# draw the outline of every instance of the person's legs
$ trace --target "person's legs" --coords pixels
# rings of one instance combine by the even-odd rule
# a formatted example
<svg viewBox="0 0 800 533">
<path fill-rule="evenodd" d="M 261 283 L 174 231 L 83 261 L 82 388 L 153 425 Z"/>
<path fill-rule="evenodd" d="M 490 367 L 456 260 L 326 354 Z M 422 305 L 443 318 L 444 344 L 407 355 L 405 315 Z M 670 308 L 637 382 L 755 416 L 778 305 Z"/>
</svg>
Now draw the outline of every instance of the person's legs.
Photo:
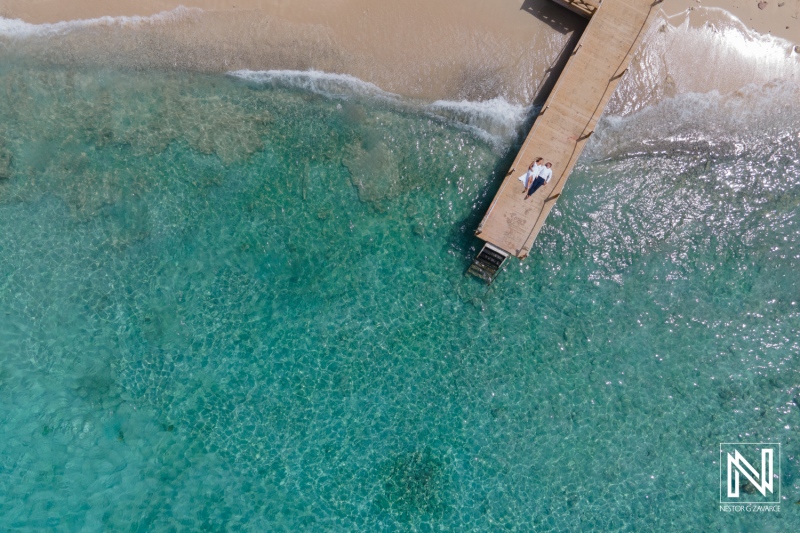
<svg viewBox="0 0 800 533">
<path fill-rule="evenodd" d="M 529 197 L 535 193 L 539 188 L 545 184 L 545 180 L 543 178 L 537 177 L 534 181 L 532 185 L 530 187 L 526 198 Z"/>
</svg>

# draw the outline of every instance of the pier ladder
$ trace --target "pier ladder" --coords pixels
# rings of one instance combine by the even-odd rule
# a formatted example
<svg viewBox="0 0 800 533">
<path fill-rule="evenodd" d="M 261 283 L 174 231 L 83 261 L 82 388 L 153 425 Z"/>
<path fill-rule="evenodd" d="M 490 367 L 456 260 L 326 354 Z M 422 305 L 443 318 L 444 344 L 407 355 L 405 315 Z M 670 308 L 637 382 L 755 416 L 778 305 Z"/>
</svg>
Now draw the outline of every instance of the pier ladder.
<svg viewBox="0 0 800 533">
<path fill-rule="evenodd" d="M 487 242 L 483 247 L 467 271 L 467 273 L 471 274 L 491 284 L 499 272 L 503 264 L 510 255 L 509 253 Z"/>
</svg>

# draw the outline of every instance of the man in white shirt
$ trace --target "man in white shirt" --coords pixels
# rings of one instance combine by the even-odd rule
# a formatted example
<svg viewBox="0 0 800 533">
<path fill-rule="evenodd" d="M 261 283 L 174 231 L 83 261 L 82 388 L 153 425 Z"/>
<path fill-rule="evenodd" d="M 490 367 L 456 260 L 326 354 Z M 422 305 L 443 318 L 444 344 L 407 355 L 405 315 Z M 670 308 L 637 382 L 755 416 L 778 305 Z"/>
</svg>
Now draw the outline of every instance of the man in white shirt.
<svg viewBox="0 0 800 533">
<path fill-rule="evenodd" d="M 533 181 L 545 167 L 542 163 L 543 159 L 544 158 L 538 157 L 535 161 L 531 163 L 526 173 L 522 175 L 518 178 L 522 183 L 524 187 L 523 193 L 526 193 Z"/>
<path fill-rule="evenodd" d="M 551 171 L 552 164 L 551 162 L 547 162 L 540 172 L 538 176 L 534 179 L 527 192 L 525 199 L 526 200 L 533 194 L 541 187 L 550 181 L 552 174 L 552 169 Z"/>
</svg>

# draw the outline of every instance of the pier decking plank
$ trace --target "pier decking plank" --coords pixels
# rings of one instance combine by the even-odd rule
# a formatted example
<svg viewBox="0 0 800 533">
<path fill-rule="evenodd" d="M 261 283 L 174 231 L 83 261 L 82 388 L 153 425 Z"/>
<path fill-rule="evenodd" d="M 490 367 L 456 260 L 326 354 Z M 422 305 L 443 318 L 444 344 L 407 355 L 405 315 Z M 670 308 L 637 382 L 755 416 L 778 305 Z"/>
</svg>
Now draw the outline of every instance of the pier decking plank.
<svg viewBox="0 0 800 533">
<path fill-rule="evenodd" d="M 476 232 L 476 236 L 522 259 L 526 257 L 586 143 L 644 34 L 649 21 L 658 8 L 658 0 L 603 0 L 592 16 L 582 36 L 512 165 L 512 171 L 506 177 Z M 553 163 L 553 176 L 550 182 L 541 188 L 528 200 L 524 200 L 523 188 L 518 178 L 535 158 L 540 156 Z"/>
</svg>

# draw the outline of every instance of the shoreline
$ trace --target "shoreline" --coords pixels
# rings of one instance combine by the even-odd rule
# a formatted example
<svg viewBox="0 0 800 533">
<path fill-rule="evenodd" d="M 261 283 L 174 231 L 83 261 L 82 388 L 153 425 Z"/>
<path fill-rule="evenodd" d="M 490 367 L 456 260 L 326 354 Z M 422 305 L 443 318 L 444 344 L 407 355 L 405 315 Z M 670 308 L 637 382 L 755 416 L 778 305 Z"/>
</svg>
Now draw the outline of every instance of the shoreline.
<svg viewBox="0 0 800 533">
<path fill-rule="evenodd" d="M 349 75 L 399 95 L 423 100 L 484 101 L 502 97 L 512 105 L 526 106 L 540 102 L 585 24 L 585 20 L 548 0 L 404 0 L 388 4 L 374 0 L 333 0 L 320 6 L 309 0 L 189 0 L 178 3 L 166 0 L 109 0 L 76 0 L 67 4 L 54 0 L 0 0 L 1 43 L 15 26 L 22 34 L 44 37 L 17 39 L 2 52 L 52 63 L 81 64 L 219 72 L 275 70 L 318 71 Z M 661 30 L 652 29 L 644 47 L 638 52 L 639 78 L 624 84 L 629 97 L 645 104 L 677 92 L 718 90 L 731 93 L 750 83 L 761 83 L 784 76 L 794 79 L 800 69 L 797 52 L 784 53 L 800 40 L 800 0 L 768 0 L 765 9 L 759 9 L 755 0 L 666 0 L 660 8 Z M 748 44 L 757 39 L 758 57 L 730 40 L 731 33 L 744 33 Z M 700 58 L 697 47 L 706 47 L 709 53 Z M 662 36 L 665 23 L 673 28 Z M 727 32 L 728 42 L 717 37 Z M 612 109 L 626 108 L 612 103 Z"/>
<path fill-rule="evenodd" d="M 337 18 L 352 18 L 360 14 L 366 21 L 377 20 L 376 13 L 395 9 L 413 17 L 413 11 L 449 16 L 456 12 L 461 19 L 473 12 L 472 19 L 486 25 L 506 24 L 509 29 L 509 16 L 514 10 L 523 11 L 526 4 L 535 4 L 537 9 L 548 0 L 526 1 L 519 5 L 523 0 L 499 0 L 492 5 L 474 0 L 442 0 L 427 3 L 409 0 L 387 6 L 374 0 L 334 0 L 321 7 L 308 0 L 287 1 L 283 0 L 134 0 L 73 0 L 67 4 L 59 0 L 0 0 L 0 17 L 20 20 L 33 24 L 42 24 L 107 17 L 148 17 L 181 7 L 196 8 L 211 13 L 236 13 L 253 12 L 295 23 L 328 24 L 334 27 L 339 25 Z M 739 19 L 744 25 L 758 33 L 780 37 L 800 46 L 800 0 L 768 0 L 762 4 L 757 0 L 665 0 L 659 7 L 668 18 L 693 10 L 708 8 L 722 9 Z M 574 17 L 570 14 L 565 17 L 556 12 L 547 14 L 558 24 L 571 24 L 567 20 Z"/>
<path fill-rule="evenodd" d="M 97 19 L 104 16 L 141 17 L 156 15 L 163 23 L 139 24 L 137 28 L 119 27 L 56 37 L 59 42 L 25 43 L 38 57 L 51 57 L 55 61 L 83 58 L 95 63 L 219 72 L 242 70 L 313 70 L 352 75 L 392 93 L 429 100 L 484 100 L 503 96 L 513 104 L 530 105 L 547 84 L 550 71 L 585 27 L 585 20 L 547 0 L 500 0 L 490 3 L 480 0 L 405 0 L 400 3 L 380 3 L 376 0 L 335 0 L 319 6 L 310 0 L 249 0 L 227 3 L 205 0 L 182 2 L 184 10 L 177 3 L 149 0 L 141 4 L 119 0 L 103 3 L 81 0 L 67 6 L 48 0 L 31 3 L 14 0 L 0 0 L 0 14 L 7 19 L 17 18 L 32 24 L 54 23 L 59 21 Z"/>
<path fill-rule="evenodd" d="M 693 11 L 713 10 L 717 9 L 727 12 L 735 17 L 750 30 L 763 35 L 769 35 L 787 40 L 795 45 L 800 45 L 800 0 L 766 0 L 763 9 L 759 8 L 759 0 L 665 0 L 662 5 L 662 10 L 668 19 Z"/>
</svg>

